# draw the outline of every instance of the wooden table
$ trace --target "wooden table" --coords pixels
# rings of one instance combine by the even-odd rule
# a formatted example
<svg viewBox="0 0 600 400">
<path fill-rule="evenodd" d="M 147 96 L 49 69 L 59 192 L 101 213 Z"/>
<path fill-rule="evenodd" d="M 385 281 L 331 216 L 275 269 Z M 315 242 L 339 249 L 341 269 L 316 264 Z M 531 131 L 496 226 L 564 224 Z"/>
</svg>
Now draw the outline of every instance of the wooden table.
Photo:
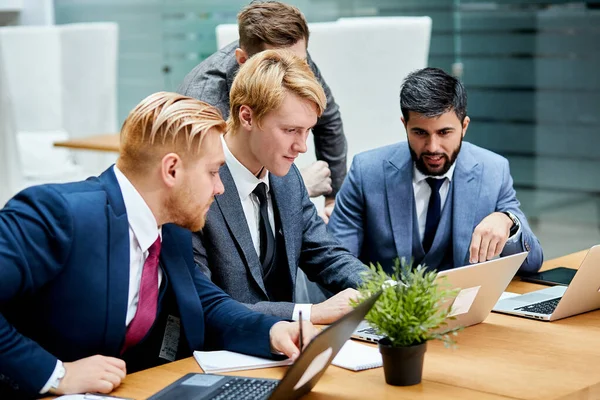
<svg viewBox="0 0 600 400">
<path fill-rule="evenodd" d="M 119 146 L 120 142 L 119 138 L 119 134 L 101 134 L 84 138 L 66 140 L 66 141 L 55 142 L 53 146 L 82 150 L 90 150 L 110 152 L 119 152 Z"/>
<path fill-rule="evenodd" d="M 561 400 L 600 399 L 600 310 L 550 323 L 492 313 L 483 323 L 470 327 L 459 333 L 457 350 L 445 349 L 440 342 L 429 342 L 425 360 L 423 383 L 410 387 L 395 387 L 385 384 L 382 368 L 356 372 L 330 366 L 315 388 L 304 399 L 476 399 L 480 400 L 511 399 L 552 399 Z M 127 376 L 114 395 L 139 399 L 148 397 L 187 373 L 202 371 L 192 357 Z M 545 262 L 544 269 L 560 266 L 577 268 L 587 251 L 583 251 Z M 256 377 L 281 378 L 287 369 L 283 368 L 243 371 L 230 374 Z M 517 279 L 509 285 L 508 291 L 524 293 L 544 286 L 522 282 Z"/>
</svg>

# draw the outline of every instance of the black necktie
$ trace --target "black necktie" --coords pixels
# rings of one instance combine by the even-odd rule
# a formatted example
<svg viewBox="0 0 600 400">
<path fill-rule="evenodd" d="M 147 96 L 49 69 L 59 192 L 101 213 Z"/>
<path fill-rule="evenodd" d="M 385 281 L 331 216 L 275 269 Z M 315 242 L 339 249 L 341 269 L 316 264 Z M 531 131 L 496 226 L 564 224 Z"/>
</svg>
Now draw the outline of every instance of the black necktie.
<svg viewBox="0 0 600 400">
<path fill-rule="evenodd" d="M 265 183 L 260 182 L 252 192 L 258 197 L 260 210 L 259 217 L 260 245 L 260 260 L 263 267 L 263 272 L 268 272 L 269 269 L 274 257 L 275 249 L 275 239 L 269 222 L 268 213 L 267 188 Z"/>
<path fill-rule="evenodd" d="M 426 253 L 430 250 L 434 239 L 441 215 L 441 200 L 439 190 L 446 179 L 437 179 L 429 177 L 431 178 L 425 178 L 430 187 L 431 191 L 426 219 L 425 232 L 423 240 L 423 247 Z"/>
</svg>

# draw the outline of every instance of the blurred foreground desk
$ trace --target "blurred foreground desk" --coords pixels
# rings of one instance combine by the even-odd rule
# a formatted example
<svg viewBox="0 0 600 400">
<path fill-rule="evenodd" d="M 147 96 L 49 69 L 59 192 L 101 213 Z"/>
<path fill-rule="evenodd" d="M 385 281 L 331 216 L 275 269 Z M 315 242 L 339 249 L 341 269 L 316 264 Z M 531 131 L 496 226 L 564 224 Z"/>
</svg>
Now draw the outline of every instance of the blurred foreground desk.
<svg viewBox="0 0 600 400">
<path fill-rule="evenodd" d="M 102 134 L 100 135 L 96 135 L 84 138 L 72 139 L 65 141 L 55 142 L 53 146 L 84 150 L 90 150 L 110 152 L 119 152 L 119 146 L 120 142 L 119 138 L 119 134 Z"/>
<path fill-rule="evenodd" d="M 558 400 L 577 399 L 600 399 L 600 310 L 589 313 L 550 323 L 508 316 L 492 313 L 484 323 L 466 329 L 459 333 L 457 350 L 445 349 L 441 343 L 430 342 L 426 353 L 423 382 L 419 385 L 402 388 L 385 385 L 382 367 L 355 373 L 332 365 L 306 399 L 461 399 L 465 400 L 526 399 L 554 399 Z M 115 395 L 140 399 L 146 398 L 187 373 L 201 371 L 193 358 L 183 360 L 130 375 L 125 380 Z M 585 251 L 545 262 L 544 269 L 560 265 L 577 268 L 584 256 Z M 243 371 L 231 374 L 258 377 L 281 378 L 285 372 L 285 367 L 260 370 Z M 509 286 L 508 291 L 523 292 L 534 290 L 539 286 L 522 282 L 517 279 Z"/>
</svg>

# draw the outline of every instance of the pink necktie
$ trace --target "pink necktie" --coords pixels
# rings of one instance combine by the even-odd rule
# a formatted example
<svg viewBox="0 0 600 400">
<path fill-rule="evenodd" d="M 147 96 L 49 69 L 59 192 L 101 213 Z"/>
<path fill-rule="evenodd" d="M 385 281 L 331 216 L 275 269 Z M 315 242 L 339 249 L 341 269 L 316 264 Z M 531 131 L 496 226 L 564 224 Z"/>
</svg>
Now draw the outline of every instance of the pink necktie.
<svg viewBox="0 0 600 400">
<path fill-rule="evenodd" d="M 126 331 L 125 342 L 121 351 L 121 355 L 129 348 L 134 346 L 144 338 L 152 326 L 156 318 L 157 311 L 158 289 L 158 273 L 159 257 L 161 245 L 160 237 L 158 237 L 148 250 L 149 254 L 144 264 L 141 278 L 139 294 L 139 299 L 136 312 Z"/>
</svg>

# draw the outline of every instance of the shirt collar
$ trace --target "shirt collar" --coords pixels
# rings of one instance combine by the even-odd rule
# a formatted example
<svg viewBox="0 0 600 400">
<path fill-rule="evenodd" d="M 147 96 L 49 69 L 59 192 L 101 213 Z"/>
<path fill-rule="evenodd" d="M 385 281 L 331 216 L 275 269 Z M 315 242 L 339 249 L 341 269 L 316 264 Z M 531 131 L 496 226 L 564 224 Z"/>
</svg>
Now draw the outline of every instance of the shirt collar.
<svg viewBox="0 0 600 400">
<path fill-rule="evenodd" d="M 269 171 L 267 170 L 264 176 L 260 179 L 258 178 L 242 164 L 237 159 L 231 152 L 227 145 L 223 135 L 221 135 L 221 139 L 226 162 L 227 165 L 237 188 L 240 199 L 243 201 L 251 194 L 258 184 L 262 182 L 266 184 L 268 193 L 270 188 L 269 177 Z"/>
<path fill-rule="evenodd" d="M 133 232 L 140 246 L 142 252 L 146 252 L 156 240 L 157 235 L 162 238 L 162 231 L 157 225 L 155 217 L 147 204 L 141 195 L 124 174 L 115 165 L 113 168 L 122 194 L 130 228 Z"/>
<path fill-rule="evenodd" d="M 438 176 L 431 176 L 423 174 L 422 172 L 418 170 L 415 163 L 413 161 L 413 182 L 417 184 L 421 182 L 430 177 L 432 177 L 436 179 L 443 179 L 447 178 L 449 182 L 451 182 L 453 177 L 454 169 L 455 171 L 456 162 L 453 163 L 449 169 L 444 175 Z"/>
</svg>

